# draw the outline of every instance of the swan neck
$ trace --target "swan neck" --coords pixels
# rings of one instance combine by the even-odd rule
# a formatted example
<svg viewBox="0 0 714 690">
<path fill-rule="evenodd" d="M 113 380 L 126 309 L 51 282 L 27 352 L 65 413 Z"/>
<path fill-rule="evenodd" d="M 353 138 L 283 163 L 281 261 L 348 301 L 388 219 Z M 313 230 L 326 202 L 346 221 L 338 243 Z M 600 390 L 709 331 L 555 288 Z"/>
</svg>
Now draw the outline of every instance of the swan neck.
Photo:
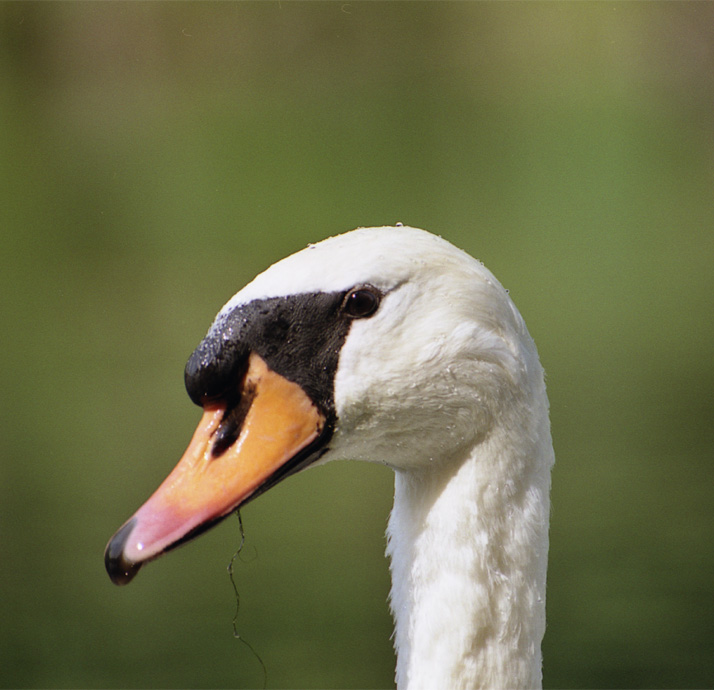
<svg viewBox="0 0 714 690">
<path fill-rule="evenodd" d="M 536 441 L 518 447 L 497 435 L 467 452 L 465 460 L 452 469 L 429 472 L 396 471 L 395 501 L 388 528 L 388 545 L 392 574 L 391 608 L 395 619 L 396 679 L 399 690 L 478 688 L 533 688 L 541 686 L 541 642 L 545 628 L 545 591 L 548 533 L 549 494 L 552 453 L 548 428 Z"/>
</svg>

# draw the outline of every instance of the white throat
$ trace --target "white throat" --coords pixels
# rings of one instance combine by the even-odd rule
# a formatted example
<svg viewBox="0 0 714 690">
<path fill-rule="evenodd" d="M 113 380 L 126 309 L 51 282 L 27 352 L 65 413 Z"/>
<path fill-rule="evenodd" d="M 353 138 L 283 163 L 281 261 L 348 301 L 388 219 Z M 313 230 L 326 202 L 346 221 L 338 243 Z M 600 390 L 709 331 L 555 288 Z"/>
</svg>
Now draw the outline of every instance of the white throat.
<svg viewBox="0 0 714 690">
<path fill-rule="evenodd" d="M 529 411 L 537 416 L 535 427 L 508 434 L 508 424 L 499 426 L 485 441 L 468 450 L 448 468 L 431 472 L 396 471 L 395 501 L 388 528 L 388 553 L 391 558 L 392 582 L 391 605 L 395 621 L 396 679 L 399 690 L 456 690 L 460 688 L 537 688 L 542 684 L 540 644 L 545 630 L 545 593 L 548 540 L 550 469 L 553 461 L 546 402 Z"/>
</svg>

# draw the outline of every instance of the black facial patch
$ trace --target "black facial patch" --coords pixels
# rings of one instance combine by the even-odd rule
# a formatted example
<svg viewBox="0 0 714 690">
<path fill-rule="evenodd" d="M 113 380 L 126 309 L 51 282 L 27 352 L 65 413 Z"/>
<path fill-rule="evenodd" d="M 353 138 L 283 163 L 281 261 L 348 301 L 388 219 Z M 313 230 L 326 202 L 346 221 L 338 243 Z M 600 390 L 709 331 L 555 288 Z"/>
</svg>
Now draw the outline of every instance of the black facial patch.
<svg viewBox="0 0 714 690">
<path fill-rule="evenodd" d="M 346 292 L 309 293 L 257 300 L 236 307 L 228 313 L 219 317 L 189 359 L 185 371 L 186 388 L 192 400 L 199 405 L 211 400 L 228 400 L 238 391 L 241 378 L 245 372 L 250 351 L 261 356 L 272 370 L 299 385 L 330 421 L 334 421 L 334 378 L 341 348 L 354 318 L 343 309 Z"/>
</svg>

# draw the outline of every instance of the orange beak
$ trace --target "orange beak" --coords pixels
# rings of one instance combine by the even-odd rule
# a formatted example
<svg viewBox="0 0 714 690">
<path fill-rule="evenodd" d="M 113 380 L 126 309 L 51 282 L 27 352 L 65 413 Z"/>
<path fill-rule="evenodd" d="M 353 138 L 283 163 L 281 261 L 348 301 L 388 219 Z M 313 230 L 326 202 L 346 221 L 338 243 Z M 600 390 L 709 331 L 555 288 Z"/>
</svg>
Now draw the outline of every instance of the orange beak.
<svg viewBox="0 0 714 690">
<path fill-rule="evenodd" d="M 112 538 L 106 548 L 105 565 L 114 584 L 126 584 L 132 579 L 143 563 L 192 538 L 228 515 L 268 483 L 274 483 L 302 466 L 300 461 L 306 459 L 325 428 L 326 419 L 299 385 L 272 371 L 258 354 L 251 353 L 242 385 L 240 402 L 231 408 L 225 404 L 206 403 L 202 417 L 187 450 L 177 465 L 152 496 Z"/>
</svg>

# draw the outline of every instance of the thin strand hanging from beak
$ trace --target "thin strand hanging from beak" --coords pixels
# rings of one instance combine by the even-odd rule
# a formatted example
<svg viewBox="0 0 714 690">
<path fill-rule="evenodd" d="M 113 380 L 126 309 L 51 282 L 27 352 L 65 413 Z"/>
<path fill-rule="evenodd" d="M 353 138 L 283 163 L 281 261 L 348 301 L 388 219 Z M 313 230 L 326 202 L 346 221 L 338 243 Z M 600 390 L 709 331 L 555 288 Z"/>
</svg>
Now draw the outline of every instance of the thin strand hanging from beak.
<svg viewBox="0 0 714 690">
<path fill-rule="evenodd" d="M 236 610 L 232 621 L 233 633 L 234 638 L 241 642 L 247 647 L 257 660 L 262 668 L 263 678 L 263 690 L 267 689 L 267 669 L 261 657 L 255 650 L 251 644 L 241 636 L 237 629 L 237 623 L 240 607 L 240 597 L 234 575 L 234 564 L 237 558 L 242 552 L 245 542 L 245 533 L 241 514 L 239 508 L 235 512 L 239 522 L 240 542 L 227 567 L 230 581 L 233 588 L 236 602 Z"/>
</svg>

